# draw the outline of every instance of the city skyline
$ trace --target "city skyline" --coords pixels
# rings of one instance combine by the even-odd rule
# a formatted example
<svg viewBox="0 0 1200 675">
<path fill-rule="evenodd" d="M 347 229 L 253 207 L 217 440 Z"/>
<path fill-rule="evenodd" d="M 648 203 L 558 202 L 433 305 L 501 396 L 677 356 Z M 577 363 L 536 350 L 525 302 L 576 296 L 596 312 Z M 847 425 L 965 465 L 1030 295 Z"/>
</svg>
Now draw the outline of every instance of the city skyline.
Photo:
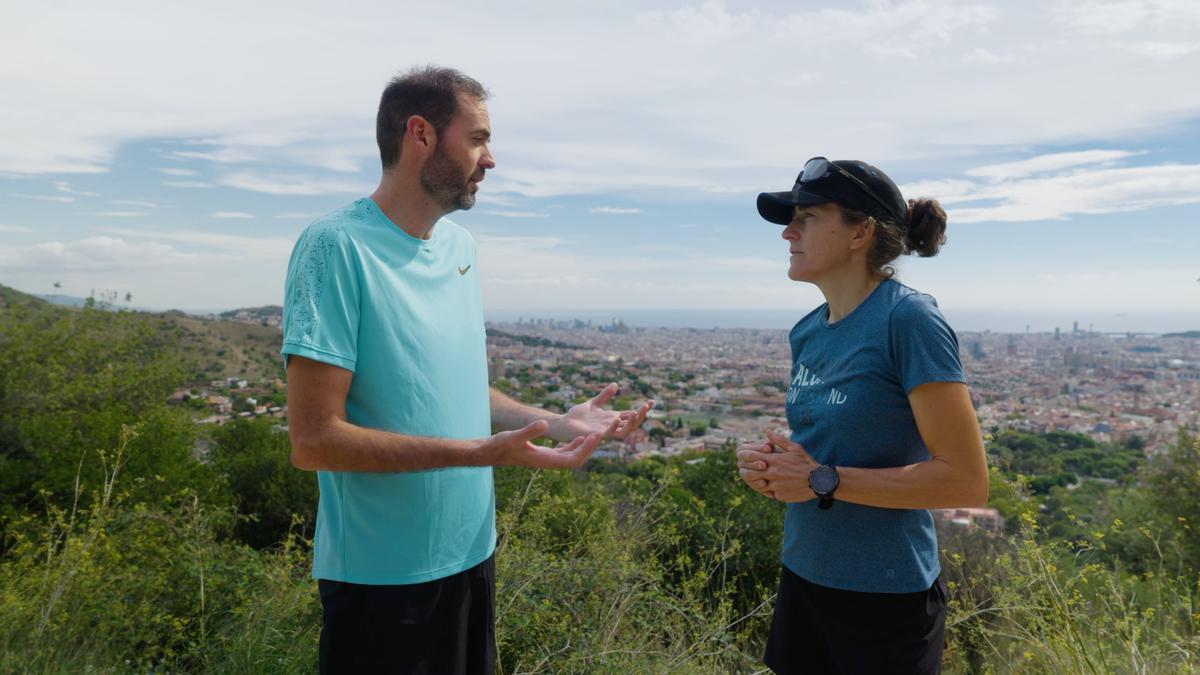
<svg viewBox="0 0 1200 675">
<path fill-rule="evenodd" d="M 131 292 L 139 306 L 193 310 L 279 304 L 287 258 L 296 235 L 313 218 L 372 191 L 378 173 L 372 121 L 378 92 L 395 72 L 427 61 L 460 68 L 488 85 L 498 167 L 481 184 L 478 206 L 450 217 L 475 233 L 487 310 L 494 312 L 747 309 L 803 314 L 822 300 L 814 287 L 788 282 L 786 246 L 752 206 L 757 191 L 787 189 L 803 161 L 813 155 L 865 159 L 888 171 L 908 196 L 937 196 L 950 212 L 947 247 L 935 260 L 902 260 L 900 280 L 936 296 L 949 317 L 974 313 L 1050 315 L 1091 323 L 1142 314 L 1180 317 L 1166 331 L 1200 327 L 1200 265 L 1200 92 L 1181 84 L 1200 67 L 1200 12 L 1193 3 L 1159 1 L 1106 4 L 891 2 L 831 6 L 727 3 L 613 3 L 597 9 L 528 2 L 508 11 L 482 4 L 440 8 L 434 17 L 414 18 L 393 4 L 363 5 L 359 15 L 307 5 L 185 8 L 129 3 L 121 13 L 81 4 L 11 7 L 0 33 L 6 56 L 0 74 L 7 100 L 0 113 L 0 283 L 33 293 Z"/>
</svg>

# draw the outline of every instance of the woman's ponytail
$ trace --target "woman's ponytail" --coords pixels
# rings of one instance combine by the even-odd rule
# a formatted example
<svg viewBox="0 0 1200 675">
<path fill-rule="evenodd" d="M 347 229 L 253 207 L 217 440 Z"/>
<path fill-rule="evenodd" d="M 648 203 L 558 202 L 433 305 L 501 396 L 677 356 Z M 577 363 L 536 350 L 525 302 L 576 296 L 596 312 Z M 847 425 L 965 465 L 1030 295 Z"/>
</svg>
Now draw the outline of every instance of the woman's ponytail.
<svg viewBox="0 0 1200 675">
<path fill-rule="evenodd" d="M 905 235 L 905 252 L 923 257 L 935 256 L 946 239 L 945 235 L 947 216 L 944 210 L 936 199 L 908 199 L 907 225 Z"/>
</svg>

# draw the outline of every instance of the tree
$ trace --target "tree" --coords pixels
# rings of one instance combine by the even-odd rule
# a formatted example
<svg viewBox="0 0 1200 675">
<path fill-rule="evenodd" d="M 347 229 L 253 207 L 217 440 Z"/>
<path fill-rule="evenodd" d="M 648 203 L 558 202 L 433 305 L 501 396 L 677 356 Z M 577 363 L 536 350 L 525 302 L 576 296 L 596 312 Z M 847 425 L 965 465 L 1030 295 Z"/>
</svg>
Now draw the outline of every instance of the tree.
<svg viewBox="0 0 1200 675">
<path fill-rule="evenodd" d="M 43 507 L 42 491 L 64 506 L 70 506 L 77 476 L 83 484 L 95 485 L 102 481 L 103 466 L 93 456 L 98 450 L 116 447 L 126 425 L 140 431 L 130 444 L 125 476 L 146 483 L 137 490 L 137 499 L 153 502 L 171 492 L 189 488 L 212 503 L 228 503 L 216 474 L 195 457 L 196 429 L 186 411 L 166 405 L 170 394 L 184 383 L 191 368 L 186 355 L 178 353 L 173 335 L 156 330 L 144 316 L 92 308 L 72 309 L 43 305 L 17 308 L 0 316 L 0 521 L 26 509 Z"/>
<path fill-rule="evenodd" d="M 231 421 L 213 432 L 212 463 L 225 477 L 241 518 L 234 527 L 235 537 L 256 548 L 263 548 L 277 544 L 285 538 L 291 526 L 294 513 L 303 522 L 301 533 L 310 537 L 315 520 L 318 493 L 316 477 L 313 473 L 299 470 L 292 466 L 290 459 L 291 445 L 288 435 L 273 418 L 248 418 Z"/>
<path fill-rule="evenodd" d="M 1167 517 L 1167 525 L 1172 526 L 1180 532 L 1184 558 L 1189 567 L 1194 570 L 1200 570 L 1200 437 L 1193 436 L 1184 429 L 1180 429 L 1175 443 L 1161 459 L 1153 465 L 1148 476 L 1154 503 L 1158 510 Z"/>
</svg>

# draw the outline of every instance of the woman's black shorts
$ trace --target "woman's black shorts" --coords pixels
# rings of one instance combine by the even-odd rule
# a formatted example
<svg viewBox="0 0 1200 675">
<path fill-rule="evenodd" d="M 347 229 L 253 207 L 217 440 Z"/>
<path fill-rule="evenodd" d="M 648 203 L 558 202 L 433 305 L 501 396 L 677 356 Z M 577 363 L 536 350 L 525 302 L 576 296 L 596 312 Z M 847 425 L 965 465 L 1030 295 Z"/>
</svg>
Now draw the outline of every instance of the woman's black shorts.
<svg viewBox="0 0 1200 675">
<path fill-rule="evenodd" d="M 837 674 L 932 674 L 940 672 L 948 589 L 940 576 L 927 591 L 899 594 L 848 591 L 821 586 L 807 581 L 783 566 L 764 662 L 776 673 Z"/>
</svg>

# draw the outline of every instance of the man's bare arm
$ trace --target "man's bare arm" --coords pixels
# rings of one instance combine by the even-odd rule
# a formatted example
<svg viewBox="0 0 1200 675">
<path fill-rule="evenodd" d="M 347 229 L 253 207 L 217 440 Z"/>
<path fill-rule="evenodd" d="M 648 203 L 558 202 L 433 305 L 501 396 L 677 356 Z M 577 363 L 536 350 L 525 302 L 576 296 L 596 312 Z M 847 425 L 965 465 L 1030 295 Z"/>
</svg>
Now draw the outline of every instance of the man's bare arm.
<svg viewBox="0 0 1200 675">
<path fill-rule="evenodd" d="M 490 405 L 493 428 L 506 430 L 519 429 L 535 421 L 544 420 L 548 425 L 547 437 L 560 442 L 566 442 L 579 436 L 599 432 L 606 438 L 622 439 L 640 427 L 654 404 L 654 400 L 647 400 L 635 409 L 620 411 L 604 408 L 619 391 L 618 385 L 613 383 L 604 387 L 597 395 L 586 401 L 573 406 L 561 415 L 521 403 L 493 388 L 490 393 Z"/>
<path fill-rule="evenodd" d="M 509 430 L 521 428 L 537 420 L 544 420 L 548 423 L 560 415 L 555 413 L 519 402 L 495 388 L 491 388 L 489 394 L 490 412 L 493 429 L 504 430 Z"/>
<path fill-rule="evenodd" d="M 517 430 L 503 432 L 484 438 L 464 440 L 413 436 L 366 428 L 346 421 L 345 404 L 353 376 L 352 371 L 291 354 L 288 360 L 288 421 L 292 447 L 291 461 L 295 467 L 306 470 L 375 472 L 401 472 L 460 466 L 519 465 L 543 468 L 576 468 L 582 465 L 598 444 L 602 435 L 598 433 L 577 436 L 565 446 L 550 448 L 535 446 L 530 441 L 545 434 L 549 424 L 544 421 L 535 421 Z"/>
</svg>

